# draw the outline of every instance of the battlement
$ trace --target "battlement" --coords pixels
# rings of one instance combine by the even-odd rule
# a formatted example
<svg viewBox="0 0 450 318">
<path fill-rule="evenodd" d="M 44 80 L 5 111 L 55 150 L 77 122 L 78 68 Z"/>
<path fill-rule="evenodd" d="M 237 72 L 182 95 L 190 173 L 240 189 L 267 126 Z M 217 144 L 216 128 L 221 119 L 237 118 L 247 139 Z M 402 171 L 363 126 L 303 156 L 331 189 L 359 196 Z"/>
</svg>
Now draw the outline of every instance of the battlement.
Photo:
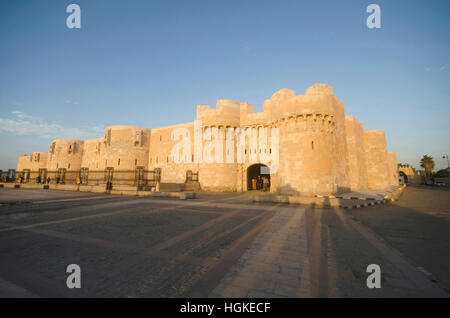
<svg viewBox="0 0 450 318">
<path fill-rule="evenodd" d="M 82 152 L 82 149 L 84 142 L 83 140 L 69 139 L 56 139 L 51 143 L 49 151 L 50 155 L 54 155 L 57 153 L 64 151 L 68 153 L 74 154 L 80 152 Z"/>
<path fill-rule="evenodd" d="M 240 103 L 232 100 L 218 99 L 216 105 L 216 109 L 211 109 L 210 105 L 197 105 L 197 120 L 202 120 L 204 126 L 219 125 L 224 125 L 239 126 L 240 119 L 241 107 Z"/>
<path fill-rule="evenodd" d="M 318 84 L 315 84 L 310 87 L 305 91 L 306 95 L 334 95 L 333 89 L 331 86 L 324 84 L 320 83 L 316 83 Z"/>
<path fill-rule="evenodd" d="M 264 105 L 266 109 L 270 110 L 272 121 L 278 121 L 284 118 L 300 115 L 313 114 L 317 113 L 326 115 L 330 117 L 335 117 L 339 113 L 343 113 L 343 104 L 333 95 L 333 90 L 330 86 L 323 84 L 315 84 L 307 89 L 305 95 L 295 95 L 295 91 L 284 88 L 274 93 L 270 99 L 265 101 Z"/>
</svg>

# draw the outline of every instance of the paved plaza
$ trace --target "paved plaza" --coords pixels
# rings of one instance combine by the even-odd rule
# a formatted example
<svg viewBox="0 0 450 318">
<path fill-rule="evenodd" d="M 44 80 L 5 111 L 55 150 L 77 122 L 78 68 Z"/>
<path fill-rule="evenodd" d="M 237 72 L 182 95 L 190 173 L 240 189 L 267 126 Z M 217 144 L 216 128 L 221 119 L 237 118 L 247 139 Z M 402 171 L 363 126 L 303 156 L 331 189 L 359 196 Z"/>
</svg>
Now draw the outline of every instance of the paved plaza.
<svg viewBox="0 0 450 318">
<path fill-rule="evenodd" d="M 407 187 L 398 202 L 352 210 L 271 203 L 253 203 L 250 195 L 239 193 L 217 194 L 200 193 L 197 200 L 188 200 L 120 196 L 76 192 L 20 189 L 0 189 L 0 297 L 450 297 L 450 277 L 448 269 L 450 256 L 450 190 L 430 187 Z M 81 269 L 81 289 L 69 289 L 66 285 L 68 264 L 78 264 Z M 366 284 L 367 268 L 372 263 L 381 267 L 381 289 L 369 289 Z"/>
</svg>

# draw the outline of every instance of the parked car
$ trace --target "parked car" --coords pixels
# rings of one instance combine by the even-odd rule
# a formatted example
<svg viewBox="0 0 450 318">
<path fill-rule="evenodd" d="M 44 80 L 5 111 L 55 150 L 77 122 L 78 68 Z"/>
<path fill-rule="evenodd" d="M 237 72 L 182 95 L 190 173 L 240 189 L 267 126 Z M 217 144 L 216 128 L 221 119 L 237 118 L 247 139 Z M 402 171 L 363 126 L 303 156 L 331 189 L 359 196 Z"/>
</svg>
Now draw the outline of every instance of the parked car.
<svg viewBox="0 0 450 318">
<path fill-rule="evenodd" d="M 445 186 L 445 183 L 441 181 L 435 181 L 435 185 L 438 186 Z"/>
</svg>

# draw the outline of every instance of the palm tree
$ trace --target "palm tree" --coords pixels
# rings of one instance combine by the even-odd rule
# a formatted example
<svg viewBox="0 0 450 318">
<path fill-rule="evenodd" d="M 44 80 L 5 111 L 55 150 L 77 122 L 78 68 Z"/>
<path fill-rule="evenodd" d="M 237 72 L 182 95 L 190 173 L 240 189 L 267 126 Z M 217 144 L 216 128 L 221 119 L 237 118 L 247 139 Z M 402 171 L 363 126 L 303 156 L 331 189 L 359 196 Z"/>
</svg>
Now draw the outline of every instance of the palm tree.
<svg viewBox="0 0 450 318">
<path fill-rule="evenodd" d="M 427 155 L 424 155 L 420 162 L 422 169 L 423 167 L 428 178 L 430 176 L 435 165 L 434 161 L 432 157 Z"/>
</svg>

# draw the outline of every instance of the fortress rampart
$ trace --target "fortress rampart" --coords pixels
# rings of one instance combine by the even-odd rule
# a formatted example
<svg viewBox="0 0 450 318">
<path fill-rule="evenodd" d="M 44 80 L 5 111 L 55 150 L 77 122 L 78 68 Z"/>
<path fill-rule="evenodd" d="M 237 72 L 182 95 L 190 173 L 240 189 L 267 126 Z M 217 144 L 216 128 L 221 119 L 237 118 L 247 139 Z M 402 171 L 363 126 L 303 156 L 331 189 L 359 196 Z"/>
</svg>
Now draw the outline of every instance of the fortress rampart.
<svg viewBox="0 0 450 318">
<path fill-rule="evenodd" d="M 296 95 L 292 89 L 281 89 L 264 102 L 262 113 L 255 113 L 252 104 L 222 99 L 217 101 L 216 107 L 199 105 L 195 122 L 153 129 L 130 126 L 111 126 L 106 128 L 103 138 L 87 140 L 56 140 L 52 142 L 49 153 L 42 153 L 38 164 L 28 157 L 19 157 L 17 170 L 46 168 L 51 171 L 59 169 L 91 171 L 95 170 L 134 171 L 138 169 L 160 171 L 161 183 L 184 183 L 189 172 L 197 173 L 200 189 L 208 191 L 246 191 L 252 188 L 252 181 L 263 169 L 270 174 L 270 191 L 288 194 L 335 194 L 366 189 L 386 189 L 398 184 L 397 161 L 394 153 L 387 153 L 385 132 L 376 130 L 365 131 L 362 124 L 354 117 L 345 115 L 343 103 L 335 96 L 331 87 L 324 84 L 315 84 L 306 90 L 305 95 Z M 277 159 L 277 166 L 267 161 L 268 157 Z M 230 137 L 233 143 L 229 144 L 226 137 Z M 239 144 L 239 140 L 246 141 L 244 145 Z M 241 129 L 243 137 L 237 133 Z"/>
</svg>

